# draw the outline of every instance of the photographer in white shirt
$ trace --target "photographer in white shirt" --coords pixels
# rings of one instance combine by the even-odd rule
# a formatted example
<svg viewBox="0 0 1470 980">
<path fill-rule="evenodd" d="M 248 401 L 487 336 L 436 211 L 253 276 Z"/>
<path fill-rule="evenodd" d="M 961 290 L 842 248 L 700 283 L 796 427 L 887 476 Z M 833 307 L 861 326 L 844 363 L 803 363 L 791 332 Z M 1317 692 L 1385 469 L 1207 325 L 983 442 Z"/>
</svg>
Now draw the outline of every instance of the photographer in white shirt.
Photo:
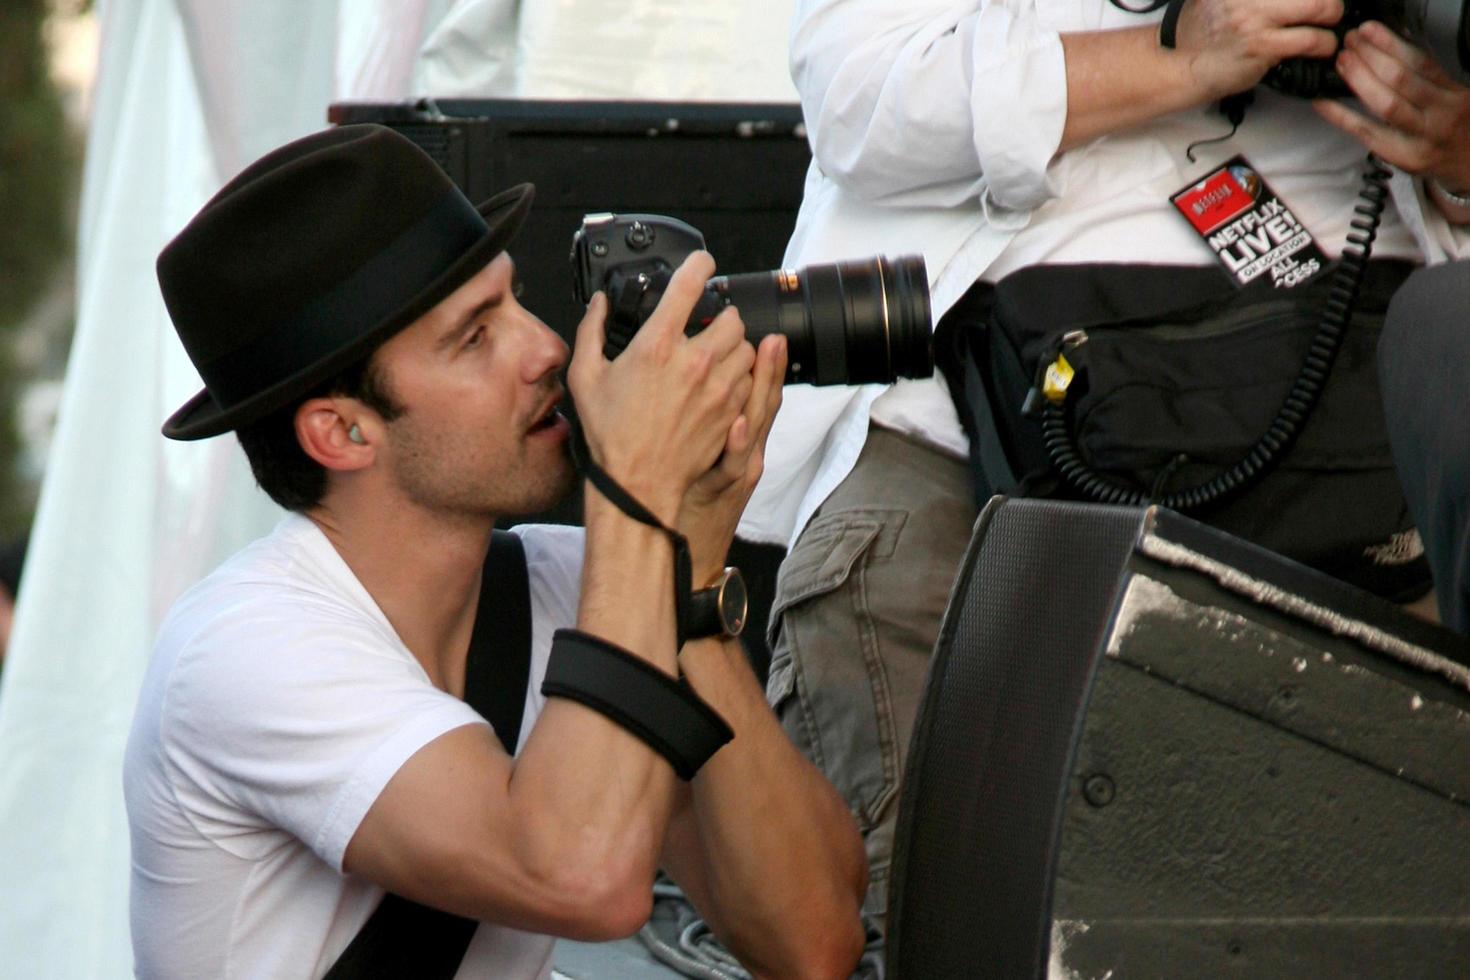
<svg viewBox="0 0 1470 980">
<path fill-rule="evenodd" d="M 1367 149 L 1397 169 L 1373 256 L 1425 263 L 1463 251 L 1470 212 L 1454 192 L 1470 191 L 1470 94 L 1423 54 L 1376 23 L 1348 33 L 1335 67 L 1361 104 L 1304 100 L 1259 88 L 1245 123 L 1233 131 L 1216 109 L 1223 96 L 1253 88 L 1273 65 L 1289 58 L 1334 58 L 1340 0 L 1188 0 L 1181 9 L 1174 49 L 1160 45 L 1161 8 L 1141 14 L 1109 0 L 1018 0 L 1014 2 L 807 0 L 798 5 L 790 54 L 814 153 L 799 220 L 785 259 L 790 267 L 866 254 L 921 252 L 928 263 L 936 321 L 973 286 L 1037 264 L 1126 262 L 1208 267 L 1214 255 L 1172 208 L 1168 197 L 1237 154 L 1244 154 L 1332 257 L 1344 243 Z M 772 611 L 773 662 L 767 693 L 793 739 L 838 786 L 864 830 L 871 865 L 866 912 L 883 919 L 902 767 L 932 645 L 978 505 L 967 461 L 969 444 L 943 378 L 883 386 L 790 389 L 770 440 L 766 474 L 741 522 L 742 537 L 789 544 Z"/>
</svg>

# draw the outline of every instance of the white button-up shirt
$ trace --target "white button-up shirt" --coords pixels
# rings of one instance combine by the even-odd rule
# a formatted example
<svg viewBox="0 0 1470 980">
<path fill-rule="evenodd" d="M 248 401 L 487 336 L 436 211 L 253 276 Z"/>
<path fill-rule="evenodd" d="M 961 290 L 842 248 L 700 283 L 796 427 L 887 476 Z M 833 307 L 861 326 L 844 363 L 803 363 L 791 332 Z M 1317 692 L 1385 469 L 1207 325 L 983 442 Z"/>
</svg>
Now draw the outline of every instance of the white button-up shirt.
<svg viewBox="0 0 1470 980">
<path fill-rule="evenodd" d="M 1041 262 L 1146 262 L 1206 266 L 1215 258 L 1168 199 L 1234 155 L 1242 153 L 1312 233 L 1321 249 L 1334 258 L 1341 250 L 1360 182 L 1365 149 L 1317 117 L 1307 102 L 1260 89 L 1239 130 L 1229 139 L 1195 147 L 1195 162 L 1185 152 L 1192 144 L 1225 136 L 1231 127 L 1212 105 L 1184 112 L 1057 154 L 1066 115 L 1066 71 L 1060 33 L 1139 26 L 1163 16 L 1130 14 L 1103 0 L 908 0 L 799 0 L 791 34 L 791 60 L 814 154 L 786 264 L 791 267 L 875 254 L 922 254 L 926 260 L 936 321 L 978 278 L 994 281 L 1014 269 Z M 865 441 L 870 421 L 916 436 L 948 453 L 965 456 L 968 446 L 942 378 L 883 385 L 789 388 L 768 445 L 765 474 L 741 522 L 741 537 L 790 545 L 817 507 L 850 472 Z M 1397 173 L 1373 255 L 1430 261 L 1470 253 L 1470 236 L 1424 204 L 1421 183 Z"/>
</svg>

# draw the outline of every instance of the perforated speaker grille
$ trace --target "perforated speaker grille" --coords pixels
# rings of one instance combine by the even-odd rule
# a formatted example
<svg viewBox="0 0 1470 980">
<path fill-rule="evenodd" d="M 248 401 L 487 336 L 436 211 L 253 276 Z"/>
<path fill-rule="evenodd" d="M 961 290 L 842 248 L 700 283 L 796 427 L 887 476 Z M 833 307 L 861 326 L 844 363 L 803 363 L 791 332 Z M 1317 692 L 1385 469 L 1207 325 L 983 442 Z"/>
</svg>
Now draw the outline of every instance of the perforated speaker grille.
<svg viewBox="0 0 1470 980">
<path fill-rule="evenodd" d="M 982 516 L 940 635 L 909 760 L 899 821 L 888 956 L 890 974 L 904 980 L 957 977 L 1037 977 L 1046 975 L 1052 885 L 1071 760 L 1095 664 L 1124 563 L 1144 517 L 1141 509 L 996 499 Z"/>
</svg>

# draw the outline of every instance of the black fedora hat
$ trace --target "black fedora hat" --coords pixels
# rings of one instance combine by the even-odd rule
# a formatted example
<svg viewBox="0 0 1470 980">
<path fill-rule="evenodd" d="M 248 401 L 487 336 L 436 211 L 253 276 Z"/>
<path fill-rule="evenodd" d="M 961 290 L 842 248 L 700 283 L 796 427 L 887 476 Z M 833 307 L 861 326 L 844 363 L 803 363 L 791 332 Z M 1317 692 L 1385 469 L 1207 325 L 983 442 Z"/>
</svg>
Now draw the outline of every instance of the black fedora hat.
<svg viewBox="0 0 1470 980">
<path fill-rule="evenodd" d="M 206 386 L 165 422 L 162 434 L 177 440 L 199 439 L 229 431 L 286 406 L 340 372 L 450 295 L 506 247 L 529 211 L 535 188 L 522 183 L 474 207 L 426 153 L 393 129 L 377 125 L 349 125 L 326 130 L 280 147 L 247 168 L 216 194 L 158 256 L 157 271 L 163 297 L 179 337 Z"/>
</svg>

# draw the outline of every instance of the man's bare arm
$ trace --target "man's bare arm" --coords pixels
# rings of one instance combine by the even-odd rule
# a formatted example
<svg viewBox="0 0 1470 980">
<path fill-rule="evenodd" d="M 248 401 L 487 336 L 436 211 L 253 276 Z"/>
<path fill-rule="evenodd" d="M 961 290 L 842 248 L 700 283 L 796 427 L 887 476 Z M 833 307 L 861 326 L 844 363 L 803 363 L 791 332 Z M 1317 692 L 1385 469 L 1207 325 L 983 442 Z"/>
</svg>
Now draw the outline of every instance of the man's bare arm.
<svg viewBox="0 0 1470 980">
<path fill-rule="evenodd" d="M 673 802 L 675 778 L 668 762 L 627 731 L 582 704 L 551 698 L 513 764 L 488 729 L 476 725 L 448 733 L 420 750 L 401 768 L 374 803 L 347 849 L 345 868 L 401 895 L 460 914 L 529 930 L 588 939 L 607 939 L 633 932 L 648 916 L 651 884 Z M 662 307 L 613 366 L 601 359 L 601 302 L 594 303 L 580 333 L 571 384 L 588 420 L 588 440 L 599 463 L 664 521 L 672 522 L 688 484 L 715 461 L 750 389 L 751 350 L 736 319 L 719 320 L 691 341 L 682 336 L 689 308 L 714 267 L 702 254 L 676 274 Z M 586 515 L 587 547 L 578 628 L 622 647 L 671 676 L 675 671 L 671 547 L 666 535 L 632 520 L 589 490 Z"/>
<path fill-rule="evenodd" d="M 343 867 L 400 895 L 465 916 L 535 931 L 597 941 L 631 933 L 649 912 L 648 892 L 673 795 L 674 776 L 668 763 L 628 732 L 581 704 L 552 697 L 547 702 L 518 759 L 512 760 L 487 726 L 470 726 L 449 732 L 419 750 L 397 772 L 369 810 L 347 848 Z M 645 583 L 672 581 L 671 549 L 663 536 L 589 501 L 587 591 L 578 628 L 611 639 L 667 671 L 673 664 L 672 602 Z M 599 553 L 617 553 L 617 561 L 596 561 Z M 643 583 L 641 596 L 632 595 L 631 583 Z"/>
<path fill-rule="evenodd" d="M 826 779 L 796 751 L 776 720 L 738 642 L 706 639 L 688 642 L 680 654 L 681 670 L 694 689 L 727 720 L 736 738 L 714 755 L 687 787 L 681 785 L 664 852 L 665 866 L 731 951 L 758 976 L 847 977 L 864 947 L 859 907 L 866 888 L 866 859 L 855 824 L 845 805 Z M 761 473 L 764 446 L 781 397 L 786 362 L 784 341 L 770 336 L 761 343 L 747 406 L 733 426 L 719 464 L 693 485 L 685 499 L 679 526 L 689 536 L 696 582 L 709 582 L 720 568 L 740 514 Z"/>
<path fill-rule="evenodd" d="M 755 977 L 850 977 L 865 944 L 860 908 L 867 884 L 867 861 L 853 817 L 830 783 L 798 753 L 776 720 L 738 642 L 703 640 L 687 644 L 681 656 L 686 678 L 733 726 L 737 737 L 707 763 L 688 787 L 678 788 L 683 798 L 670 825 L 664 856 L 665 867 L 702 913 L 717 936 Z"/>
</svg>

